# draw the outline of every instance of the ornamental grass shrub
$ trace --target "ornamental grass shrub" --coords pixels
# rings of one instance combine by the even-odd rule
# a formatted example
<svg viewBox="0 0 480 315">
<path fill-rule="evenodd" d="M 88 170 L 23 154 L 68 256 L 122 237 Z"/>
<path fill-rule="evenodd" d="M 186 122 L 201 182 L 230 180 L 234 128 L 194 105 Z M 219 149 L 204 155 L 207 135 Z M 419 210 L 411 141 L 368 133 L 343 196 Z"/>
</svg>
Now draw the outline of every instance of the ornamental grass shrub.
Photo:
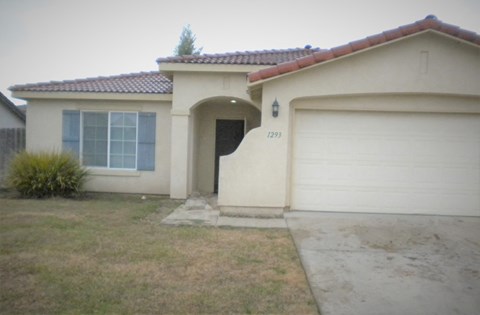
<svg viewBox="0 0 480 315">
<path fill-rule="evenodd" d="M 11 162 L 9 172 L 7 178 L 7 183 L 24 197 L 33 197 L 38 198 L 58 196 L 65 197 L 70 197 L 79 193 L 87 177 L 87 170 L 79 164 L 79 162 L 74 156 L 69 153 L 63 152 L 45 152 L 31 153 L 25 151 L 17 154 Z"/>
</svg>

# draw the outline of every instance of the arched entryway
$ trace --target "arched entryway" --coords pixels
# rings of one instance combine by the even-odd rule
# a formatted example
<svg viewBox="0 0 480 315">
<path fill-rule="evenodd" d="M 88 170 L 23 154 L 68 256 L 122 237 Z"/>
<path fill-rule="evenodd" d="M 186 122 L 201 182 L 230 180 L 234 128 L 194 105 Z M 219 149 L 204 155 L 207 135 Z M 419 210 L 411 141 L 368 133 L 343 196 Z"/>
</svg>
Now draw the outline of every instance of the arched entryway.
<svg viewBox="0 0 480 315">
<path fill-rule="evenodd" d="M 226 155 L 233 153 L 241 142 L 245 134 L 252 129 L 260 126 L 261 118 L 261 111 L 249 102 L 238 98 L 216 97 L 199 103 L 196 107 L 191 110 L 193 132 L 192 155 L 193 168 L 192 177 L 192 190 L 202 193 L 208 193 L 217 192 L 218 186 L 219 156 Z"/>
</svg>

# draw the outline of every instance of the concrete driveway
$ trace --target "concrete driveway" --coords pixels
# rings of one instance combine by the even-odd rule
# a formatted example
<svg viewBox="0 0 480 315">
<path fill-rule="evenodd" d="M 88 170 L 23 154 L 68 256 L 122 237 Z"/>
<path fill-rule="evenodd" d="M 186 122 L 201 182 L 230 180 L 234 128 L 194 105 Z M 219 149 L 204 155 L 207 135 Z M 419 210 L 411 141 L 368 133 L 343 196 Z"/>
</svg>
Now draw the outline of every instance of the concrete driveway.
<svg viewBox="0 0 480 315">
<path fill-rule="evenodd" d="M 291 212 L 284 215 L 294 239 L 315 298 L 323 315 L 361 314 L 399 314 L 403 315 L 410 314 L 480 314 L 480 218 L 466 217 L 360 214 L 344 213 L 305 212 Z"/>
</svg>

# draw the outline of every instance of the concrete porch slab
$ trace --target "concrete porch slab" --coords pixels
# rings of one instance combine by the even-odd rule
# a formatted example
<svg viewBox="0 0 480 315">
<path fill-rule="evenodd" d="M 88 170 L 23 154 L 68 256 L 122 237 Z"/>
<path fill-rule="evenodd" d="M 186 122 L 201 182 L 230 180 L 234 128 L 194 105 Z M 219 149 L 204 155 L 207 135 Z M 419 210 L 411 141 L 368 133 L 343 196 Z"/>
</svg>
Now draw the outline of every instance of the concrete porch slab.
<svg viewBox="0 0 480 315">
<path fill-rule="evenodd" d="M 201 210 L 187 210 L 184 205 L 182 205 L 176 209 L 168 216 L 162 220 L 162 224 L 173 225 L 188 225 L 205 226 L 228 227 L 260 228 L 288 228 L 284 218 L 254 218 L 221 216 L 219 210 L 209 210 L 205 209 Z"/>
<path fill-rule="evenodd" d="M 203 195 L 199 193 L 195 193 L 186 200 L 184 204 L 175 209 L 171 214 L 162 220 L 162 224 L 175 225 L 193 225 L 206 226 L 229 227 L 264 228 L 288 228 L 282 214 L 279 218 L 277 215 L 272 216 L 273 212 L 269 208 L 267 211 L 268 216 L 262 216 L 260 212 L 255 212 L 256 216 L 235 216 L 230 213 L 224 213 L 221 209 L 218 210 L 216 194 L 209 194 Z M 242 208 L 241 214 L 248 214 L 249 208 Z"/>
<path fill-rule="evenodd" d="M 216 226 L 217 222 L 220 212 L 217 210 L 187 210 L 184 205 L 182 205 L 176 209 L 168 216 L 162 220 L 162 224 L 175 225 L 193 225 Z"/>
</svg>

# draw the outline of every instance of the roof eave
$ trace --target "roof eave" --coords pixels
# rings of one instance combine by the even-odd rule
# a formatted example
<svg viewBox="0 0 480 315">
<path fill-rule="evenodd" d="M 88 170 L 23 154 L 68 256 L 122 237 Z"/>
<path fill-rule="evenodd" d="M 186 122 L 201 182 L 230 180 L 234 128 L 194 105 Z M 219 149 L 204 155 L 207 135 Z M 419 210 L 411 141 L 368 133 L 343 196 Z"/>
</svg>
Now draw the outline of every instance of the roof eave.
<svg viewBox="0 0 480 315">
<path fill-rule="evenodd" d="M 480 44 L 477 44 L 471 41 L 461 38 L 457 36 L 452 35 L 441 31 L 433 29 L 428 29 L 426 30 L 425 30 L 416 34 L 410 35 L 408 36 L 414 36 L 419 34 L 423 34 L 427 32 L 433 32 L 437 34 L 446 38 L 452 39 L 472 47 L 474 47 L 478 49 L 480 49 Z"/>
<path fill-rule="evenodd" d="M 12 96 L 16 98 L 25 100 L 44 99 L 64 99 L 87 100 L 107 100 L 130 101 L 172 101 L 173 97 L 172 94 L 141 93 L 103 93 L 81 92 L 49 92 L 27 91 L 16 91 L 12 91 Z"/>
<path fill-rule="evenodd" d="M 186 63 L 163 63 L 163 62 L 159 64 L 159 70 L 162 74 L 169 75 L 174 72 L 219 72 L 242 73 L 248 73 L 253 72 L 270 67 L 272 65 L 255 65 L 233 64 L 208 64 Z"/>
</svg>

